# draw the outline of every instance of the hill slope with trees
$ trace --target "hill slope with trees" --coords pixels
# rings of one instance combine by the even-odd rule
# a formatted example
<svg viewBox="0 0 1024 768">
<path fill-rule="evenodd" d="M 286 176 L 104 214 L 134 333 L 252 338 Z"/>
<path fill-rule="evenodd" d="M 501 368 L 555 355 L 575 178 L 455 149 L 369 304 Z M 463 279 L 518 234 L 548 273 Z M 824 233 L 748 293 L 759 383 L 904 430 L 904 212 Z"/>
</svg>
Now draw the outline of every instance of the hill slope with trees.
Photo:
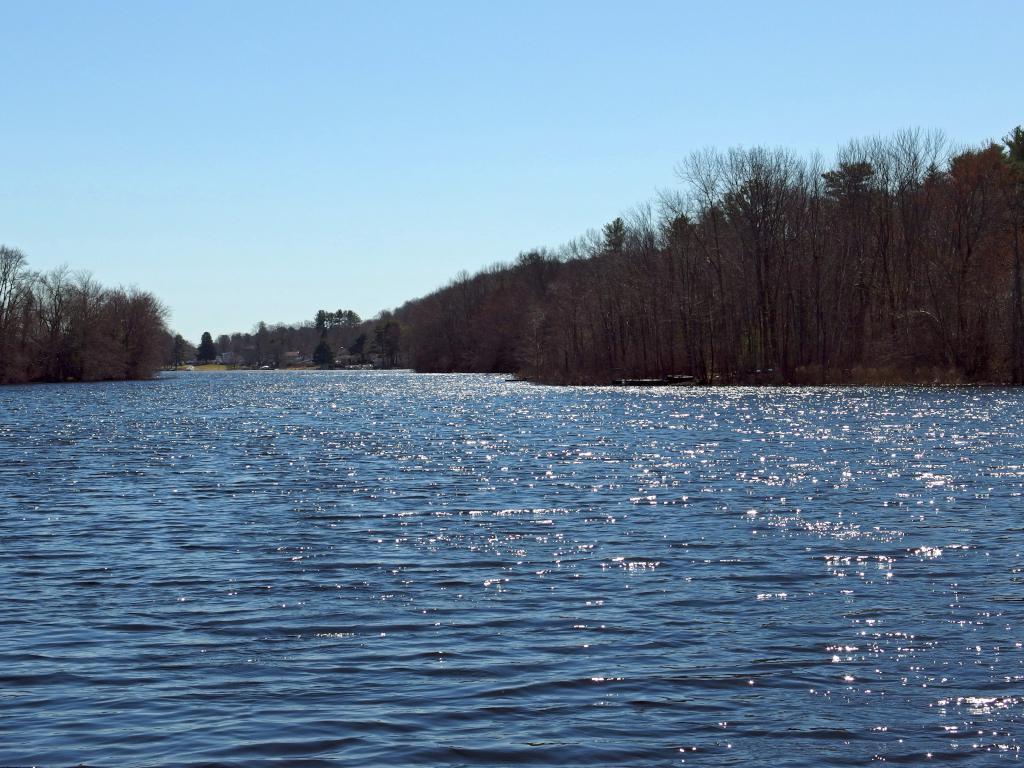
<svg viewBox="0 0 1024 768">
<path fill-rule="evenodd" d="M 695 152 L 676 169 L 683 187 L 553 251 L 541 249 L 522 254 L 515 263 L 461 276 L 445 288 L 396 309 L 393 320 L 402 324 L 403 358 L 419 371 L 516 372 L 535 381 L 556 383 L 610 383 L 613 379 L 689 375 L 701 382 L 1024 382 L 1024 132 L 1018 127 L 1003 141 L 950 152 L 941 135 L 906 130 L 890 138 L 850 142 L 828 167 L 817 157 L 801 158 L 786 150 L 758 148 Z"/>
</svg>

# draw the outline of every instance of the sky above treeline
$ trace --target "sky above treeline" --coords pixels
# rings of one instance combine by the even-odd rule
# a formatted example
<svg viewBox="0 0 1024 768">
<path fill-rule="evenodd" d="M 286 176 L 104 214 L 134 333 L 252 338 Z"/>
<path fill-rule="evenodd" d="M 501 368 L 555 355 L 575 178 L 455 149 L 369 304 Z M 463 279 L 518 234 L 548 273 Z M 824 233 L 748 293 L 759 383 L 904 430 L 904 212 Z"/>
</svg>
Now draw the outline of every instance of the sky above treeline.
<svg viewBox="0 0 1024 768">
<path fill-rule="evenodd" d="M 696 148 L 762 144 L 830 155 L 847 140 L 913 127 L 942 129 L 954 144 L 998 139 L 1024 120 L 1020 87 L 1022 2 L 790 2 L 623 2 L 523 0 L 504 2 L 128 2 L 0 3 L 0 106 L 0 243 L 22 249 L 36 270 L 63 264 L 90 271 L 105 285 L 135 285 L 156 293 L 171 309 L 170 325 L 194 341 L 204 331 L 249 330 L 256 323 L 309 320 L 317 308 L 351 308 L 366 317 L 431 291 L 459 272 L 514 258 L 522 249 L 559 244 L 676 185 L 674 166 Z"/>
</svg>

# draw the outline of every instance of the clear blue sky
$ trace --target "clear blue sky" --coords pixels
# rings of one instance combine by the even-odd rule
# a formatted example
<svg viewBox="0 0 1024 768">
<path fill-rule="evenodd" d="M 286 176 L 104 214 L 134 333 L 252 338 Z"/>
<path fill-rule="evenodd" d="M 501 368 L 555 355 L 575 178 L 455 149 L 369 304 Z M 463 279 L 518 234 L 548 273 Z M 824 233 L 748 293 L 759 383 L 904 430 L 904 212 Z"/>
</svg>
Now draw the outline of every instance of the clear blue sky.
<svg viewBox="0 0 1024 768">
<path fill-rule="evenodd" d="M 556 245 L 675 184 L 673 166 L 695 148 L 763 144 L 831 154 L 845 140 L 910 127 L 939 128 L 960 143 L 1000 137 L 1024 119 L 1021 78 L 1023 2 L 813 2 L 488 2 L 182 2 L 1 2 L 0 9 L 0 243 L 21 248 L 37 270 L 63 264 L 92 271 L 102 282 L 150 288 L 170 306 L 172 326 L 196 341 L 201 331 L 249 330 L 255 323 L 306 320 L 319 308 L 353 308 L 365 317 L 436 288 L 464 268 L 471 271 L 537 245 Z"/>
</svg>

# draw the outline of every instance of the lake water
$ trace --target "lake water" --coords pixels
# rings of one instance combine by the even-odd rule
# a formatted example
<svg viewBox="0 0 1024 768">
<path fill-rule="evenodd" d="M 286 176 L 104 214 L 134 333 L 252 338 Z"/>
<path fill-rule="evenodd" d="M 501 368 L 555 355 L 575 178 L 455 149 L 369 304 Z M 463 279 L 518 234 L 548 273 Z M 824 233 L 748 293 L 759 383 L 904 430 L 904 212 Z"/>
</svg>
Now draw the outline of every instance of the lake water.
<svg viewBox="0 0 1024 768">
<path fill-rule="evenodd" d="M 986 765 L 1020 760 L 1024 727 L 1024 392 L 1004 389 L 607 389 L 538 387 L 485 376 L 429 376 L 387 372 L 178 374 L 144 383 L 19 387 L 0 389 L 0 765 L 410 765 L 803 766 L 941 762 Z"/>
</svg>

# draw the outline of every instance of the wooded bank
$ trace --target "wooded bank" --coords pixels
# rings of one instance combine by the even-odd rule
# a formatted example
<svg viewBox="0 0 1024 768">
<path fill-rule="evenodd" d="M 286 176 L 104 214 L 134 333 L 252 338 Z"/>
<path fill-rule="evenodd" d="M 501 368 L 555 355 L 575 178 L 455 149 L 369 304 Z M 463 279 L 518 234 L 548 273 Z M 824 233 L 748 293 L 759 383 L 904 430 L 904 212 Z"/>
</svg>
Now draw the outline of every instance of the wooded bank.
<svg viewBox="0 0 1024 768">
<path fill-rule="evenodd" d="M 941 135 L 908 130 L 889 138 L 850 142 L 828 167 L 817 157 L 801 158 L 786 150 L 758 148 L 695 152 L 677 168 L 682 187 L 556 250 L 538 249 L 521 254 L 516 262 L 458 278 L 447 287 L 401 306 L 393 315 L 403 328 L 403 358 L 419 371 L 515 372 L 534 381 L 557 383 L 609 383 L 614 380 L 690 375 L 702 383 L 775 383 L 1024 382 L 1024 296 L 1022 270 L 1024 231 L 1024 133 L 1019 127 L 1002 142 L 949 151 Z"/>
<path fill-rule="evenodd" d="M 87 274 L 74 274 L 64 267 L 42 274 L 29 270 L 24 255 L 15 249 L 0 246 L 0 384 L 36 382 L 119 380 L 148 378 L 159 370 L 165 359 L 170 337 L 164 323 L 165 309 L 153 295 L 136 289 L 109 289 L 101 286 Z"/>
</svg>

